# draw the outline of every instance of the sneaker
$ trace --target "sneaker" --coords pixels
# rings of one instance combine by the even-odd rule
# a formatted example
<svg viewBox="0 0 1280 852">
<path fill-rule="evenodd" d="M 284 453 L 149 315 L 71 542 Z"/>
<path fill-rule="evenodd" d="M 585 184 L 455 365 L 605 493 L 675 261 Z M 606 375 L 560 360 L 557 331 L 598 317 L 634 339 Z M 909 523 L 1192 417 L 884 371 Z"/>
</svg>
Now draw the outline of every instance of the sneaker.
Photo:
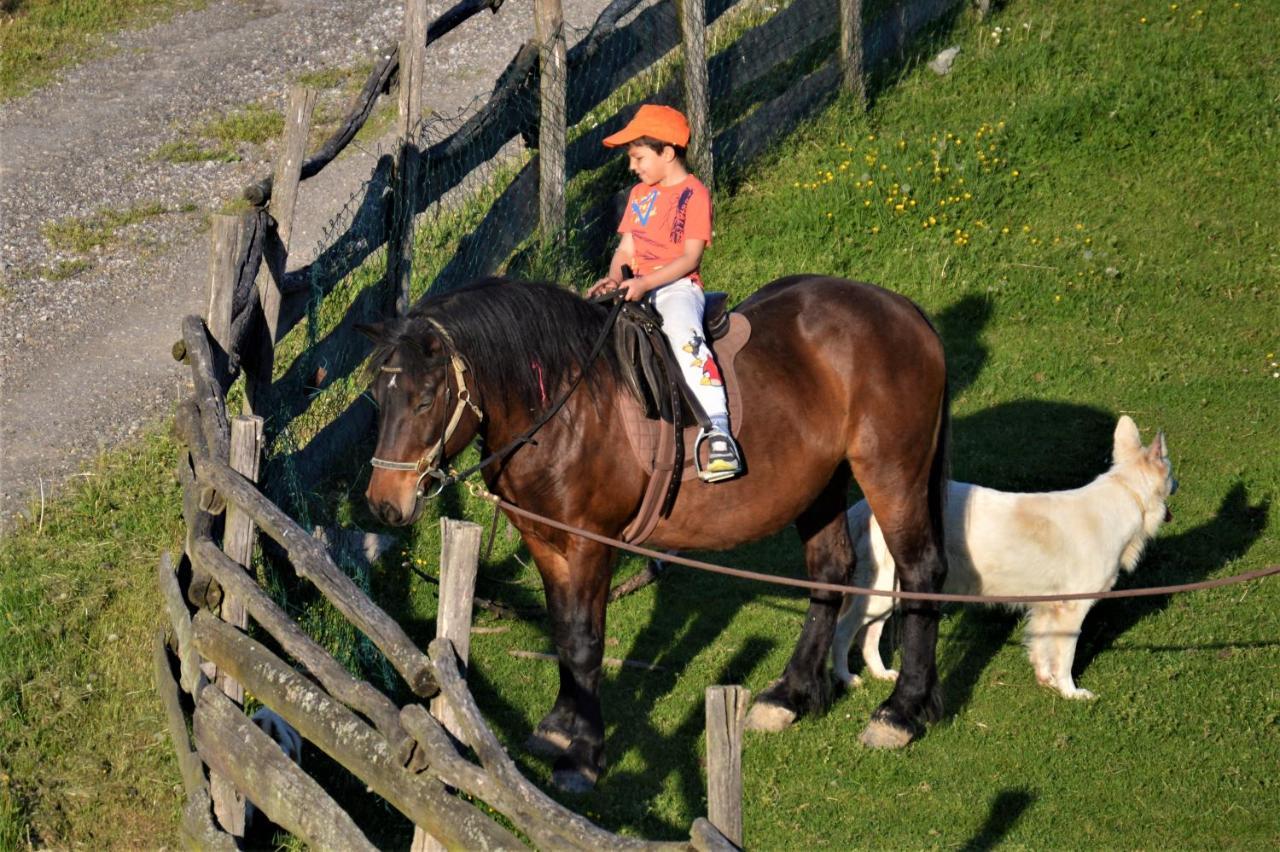
<svg viewBox="0 0 1280 852">
<path fill-rule="evenodd" d="M 699 449 L 703 441 L 707 441 L 709 450 L 707 464 L 699 467 L 698 474 L 700 479 L 706 482 L 716 482 L 734 477 L 742 473 L 742 464 L 737 445 L 731 435 L 719 429 L 701 432 L 694 448 Z"/>
</svg>

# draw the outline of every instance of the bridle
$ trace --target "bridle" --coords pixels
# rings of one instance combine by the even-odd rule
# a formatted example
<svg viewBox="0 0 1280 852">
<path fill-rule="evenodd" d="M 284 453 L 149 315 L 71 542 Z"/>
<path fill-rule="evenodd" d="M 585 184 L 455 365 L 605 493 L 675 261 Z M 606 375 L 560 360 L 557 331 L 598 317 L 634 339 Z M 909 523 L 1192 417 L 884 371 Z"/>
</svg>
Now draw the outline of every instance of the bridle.
<svg viewBox="0 0 1280 852">
<path fill-rule="evenodd" d="M 440 337 L 450 358 L 458 390 L 458 400 L 440 439 L 425 451 L 417 462 L 397 462 L 371 457 L 373 467 L 389 470 L 417 472 L 416 498 L 434 499 L 448 486 L 465 479 L 495 461 L 502 459 L 523 445 L 532 442 L 534 434 L 562 409 L 603 350 L 624 303 L 615 293 L 594 301 L 612 302 L 612 309 L 587 359 L 563 395 L 536 420 L 532 425 L 503 448 L 490 454 L 461 472 L 451 470 L 447 472 L 438 466 L 444 461 L 444 449 L 460 421 L 465 408 L 470 407 L 480 422 L 484 421 L 483 412 L 473 400 L 465 382 L 466 362 L 458 353 L 449 334 L 440 324 L 431 318 L 426 319 Z M 426 477 L 436 480 L 436 486 L 428 495 L 422 485 Z M 381 371 L 396 373 L 403 368 L 382 366 Z M 449 392 L 446 380 L 446 400 Z"/>
<path fill-rule="evenodd" d="M 419 474 L 414 488 L 418 499 L 426 495 L 430 499 L 438 495 L 452 480 L 439 466 L 443 460 L 445 447 L 453 435 L 467 408 L 471 409 L 478 421 L 484 422 L 483 412 L 473 399 L 465 380 L 466 362 L 458 353 L 445 329 L 434 320 L 427 319 L 440 337 L 446 348 L 458 390 L 456 403 L 446 425 L 442 414 L 443 428 L 437 441 L 415 462 L 390 461 L 374 456 L 370 460 L 373 467 L 392 471 L 414 471 Z M 438 481 L 431 495 L 427 495 L 422 483 L 428 476 Z M 399 374 L 404 368 L 384 366 L 379 367 L 381 372 Z M 448 411 L 448 397 L 451 392 L 447 380 L 445 386 L 446 405 L 442 411 Z"/>
</svg>

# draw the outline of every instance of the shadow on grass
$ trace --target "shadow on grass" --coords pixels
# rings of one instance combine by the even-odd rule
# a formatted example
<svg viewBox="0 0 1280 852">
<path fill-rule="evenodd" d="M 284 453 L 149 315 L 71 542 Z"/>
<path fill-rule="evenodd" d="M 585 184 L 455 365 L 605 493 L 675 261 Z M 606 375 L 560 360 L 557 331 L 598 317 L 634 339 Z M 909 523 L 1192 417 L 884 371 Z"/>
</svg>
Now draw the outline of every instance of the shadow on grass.
<svg viewBox="0 0 1280 852">
<path fill-rule="evenodd" d="M 1223 497 L 1214 518 L 1192 529 L 1153 541 L 1134 574 L 1117 584 L 1123 588 L 1196 582 L 1207 578 L 1220 568 L 1247 553 L 1267 527 L 1270 508 L 1269 498 L 1251 506 L 1244 483 L 1236 483 Z M 1165 609 L 1171 601 L 1172 595 L 1102 601 L 1090 612 L 1083 629 L 1074 667 L 1075 673 L 1083 672 L 1097 655 L 1110 648 L 1118 638 L 1142 620 Z"/>
<path fill-rule="evenodd" d="M 980 852 L 992 849 L 999 845 L 1038 797 L 1034 792 L 1023 789 L 1007 789 L 1001 791 L 992 799 L 988 816 L 980 830 L 960 848 L 965 852 Z"/>
</svg>

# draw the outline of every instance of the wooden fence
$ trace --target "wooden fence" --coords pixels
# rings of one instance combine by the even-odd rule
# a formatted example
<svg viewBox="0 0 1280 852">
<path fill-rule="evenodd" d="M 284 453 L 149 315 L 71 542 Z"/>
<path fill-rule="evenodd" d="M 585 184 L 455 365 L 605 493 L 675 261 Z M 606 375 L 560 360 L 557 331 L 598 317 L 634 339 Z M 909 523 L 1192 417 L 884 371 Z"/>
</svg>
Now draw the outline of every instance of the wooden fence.
<svg viewBox="0 0 1280 852">
<path fill-rule="evenodd" d="M 613 0 L 580 44 L 566 51 L 559 0 L 537 0 L 537 37 L 517 51 L 489 101 L 452 135 L 426 147 L 418 130 L 421 104 L 412 81 L 423 79 L 426 47 L 481 9 L 498 10 L 502 0 L 464 0 L 428 25 L 424 0 L 408 0 L 404 39 L 373 72 L 342 127 L 308 159 L 303 153 L 316 96 L 301 88 L 289 92 L 284 143 L 273 173 L 245 191 L 257 209 L 245 215 L 214 217 L 208 318 L 187 317 L 173 355 L 191 365 L 193 395 L 179 407 L 175 428 L 186 448 L 178 467 L 187 533 L 180 562 L 162 557 L 158 577 L 171 628 L 156 637 L 156 676 L 187 793 L 183 835 L 198 847 L 231 848 L 244 831 L 245 797 L 281 827 L 320 847 L 372 848 L 352 818 L 243 714 L 245 689 L 419 826 L 414 846 L 523 848 L 520 838 L 452 790 L 483 800 L 539 848 L 727 848 L 742 844 L 740 739 L 747 694 L 735 686 L 707 690 L 709 818 L 693 822 L 688 843 L 652 843 L 613 835 L 555 802 L 521 776 L 481 717 L 464 679 L 479 536 L 471 525 L 445 520 L 441 605 L 436 638 L 425 653 L 335 565 L 327 549 L 257 488 L 266 425 L 256 411 L 291 420 L 310 404 L 305 394 L 282 397 L 282 389 L 300 387 L 291 364 L 273 384 L 275 346 L 304 315 L 306 301 L 325 294 L 381 245 L 389 251 L 385 286 L 360 294 L 341 322 L 309 352 L 327 364 L 328 381 L 350 373 L 368 351 L 354 340 L 352 325 L 371 309 L 401 312 L 407 308 L 414 215 L 437 201 L 519 135 L 538 148 L 538 156 L 514 177 L 435 282 L 442 290 L 467 271 L 492 271 L 537 229 L 545 237 L 607 219 L 608 199 L 582 222 L 565 223 L 565 182 L 605 162 L 600 140 L 631 116 L 627 105 L 566 145 L 567 129 L 632 77 L 680 46 L 684 72 L 654 99 L 684 104 L 700 142 L 689 154 L 706 180 L 726 165 L 741 165 L 844 87 L 864 99 L 863 68 L 901 51 L 912 34 L 953 12 L 958 0 L 904 2 L 864 29 L 860 0 L 797 0 L 708 58 L 706 29 L 740 0 L 683 0 L 642 5 L 642 0 Z M 364 229 L 338 235 L 310 267 L 285 274 L 298 181 L 316 173 L 337 155 L 398 77 L 403 84 L 397 155 L 382 160 L 354 218 Z M 279 608 L 248 572 L 258 530 L 358 630 L 377 647 L 420 701 L 401 708 L 370 684 L 356 679 Z M 373 411 L 358 403 L 339 415 L 290 460 L 307 481 L 369 436 Z M 779 94 L 751 101 L 751 87 L 782 64 L 836 34 L 843 29 L 832 57 Z M 748 116 L 713 133 L 708 90 L 745 96 Z M 245 378 L 245 415 L 228 415 L 227 392 L 240 374 Z M 250 621 L 295 663 L 297 668 L 247 633 Z"/>
</svg>

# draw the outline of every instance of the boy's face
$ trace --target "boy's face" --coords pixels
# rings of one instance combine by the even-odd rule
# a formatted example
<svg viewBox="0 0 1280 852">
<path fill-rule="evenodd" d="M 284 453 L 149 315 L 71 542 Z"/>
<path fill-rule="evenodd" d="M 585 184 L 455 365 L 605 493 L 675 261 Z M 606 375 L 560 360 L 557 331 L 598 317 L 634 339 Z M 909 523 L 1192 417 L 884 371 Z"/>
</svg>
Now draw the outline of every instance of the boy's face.
<svg viewBox="0 0 1280 852">
<path fill-rule="evenodd" d="M 646 144 L 637 144 L 629 146 L 628 153 L 630 170 L 644 183 L 648 185 L 655 185 L 666 179 L 675 158 L 674 148 L 668 145 L 663 147 L 661 154 Z"/>
</svg>

